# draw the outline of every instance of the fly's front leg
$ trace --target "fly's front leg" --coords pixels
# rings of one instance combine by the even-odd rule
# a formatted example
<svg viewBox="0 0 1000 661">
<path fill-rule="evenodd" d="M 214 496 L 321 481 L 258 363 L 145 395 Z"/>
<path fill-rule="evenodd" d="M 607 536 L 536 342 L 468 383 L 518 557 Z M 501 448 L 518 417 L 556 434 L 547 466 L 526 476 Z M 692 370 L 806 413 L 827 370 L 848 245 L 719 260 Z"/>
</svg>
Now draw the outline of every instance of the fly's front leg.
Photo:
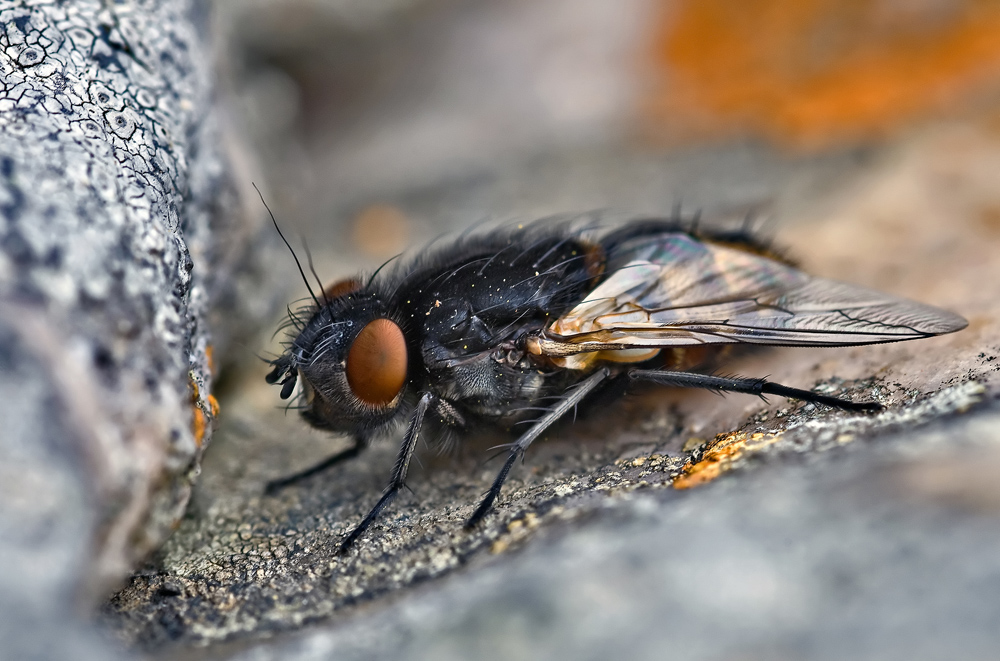
<svg viewBox="0 0 1000 661">
<path fill-rule="evenodd" d="M 265 487 L 265 493 L 271 495 L 284 488 L 324 471 L 329 468 L 344 461 L 358 456 L 368 445 L 367 438 L 357 436 L 354 440 L 354 445 L 330 457 L 315 465 L 291 475 L 269 481 Z"/>
<path fill-rule="evenodd" d="M 353 531 L 343 540 L 337 553 L 344 554 L 353 544 L 371 525 L 392 501 L 404 485 L 408 468 L 426 412 L 438 399 L 430 393 L 423 393 L 419 399 L 412 415 L 397 456 L 393 469 L 390 482 L 377 504 Z"/>
<path fill-rule="evenodd" d="M 523 455 L 528 446 L 550 426 L 574 407 L 588 394 L 609 376 L 609 370 L 602 368 L 577 385 L 547 413 L 535 422 L 533 426 L 512 445 L 508 457 L 488 492 L 466 524 L 466 529 L 470 529 L 479 523 L 490 510 L 516 460 Z"/>
<path fill-rule="evenodd" d="M 721 392 L 738 392 L 760 396 L 771 394 L 853 411 L 866 412 L 880 411 L 884 408 L 876 402 L 854 402 L 847 400 L 823 395 L 809 391 L 789 387 L 762 379 L 739 377 L 724 377 L 685 372 L 658 370 L 637 370 L 628 371 L 629 377 L 634 380 L 646 381 L 666 386 L 705 389 Z"/>
</svg>

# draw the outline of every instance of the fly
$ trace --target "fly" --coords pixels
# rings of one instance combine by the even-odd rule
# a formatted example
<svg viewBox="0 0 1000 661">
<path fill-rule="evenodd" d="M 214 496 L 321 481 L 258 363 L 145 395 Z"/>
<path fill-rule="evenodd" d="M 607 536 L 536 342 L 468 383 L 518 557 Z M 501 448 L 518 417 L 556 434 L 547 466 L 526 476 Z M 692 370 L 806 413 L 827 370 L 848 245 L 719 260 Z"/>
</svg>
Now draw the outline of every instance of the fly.
<svg viewBox="0 0 1000 661">
<path fill-rule="evenodd" d="M 373 524 L 402 488 L 419 435 L 433 431 L 466 431 L 481 423 L 506 425 L 527 420 L 531 426 L 510 445 L 505 463 L 465 527 L 474 527 L 490 511 L 513 465 L 548 427 L 599 391 L 622 382 L 649 382 L 664 386 L 787 397 L 858 412 L 880 410 L 879 403 L 849 401 L 754 378 L 715 375 L 705 369 L 727 344 L 815 346 L 863 345 L 924 338 L 957 331 L 968 325 L 964 319 L 947 311 L 880 292 L 808 275 L 745 232 L 701 231 L 675 220 L 637 221 L 597 235 L 543 224 L 482 233 L 364 278 L 345 280 L 327 288 L 288 320 L 293 332 L 284 354 L 273 361 L 267 382 L 281 385 L 281 397 L 288 400 L 298 383 L 301 415 L 313 427 L 350 434 L 353 446 L 315 467 L 268 485 L 269 492 L 359 454 L 374 437 L 406 424 L 389 483 L 376 505 L 341 543 L 343 553 Z"/>
</svg>

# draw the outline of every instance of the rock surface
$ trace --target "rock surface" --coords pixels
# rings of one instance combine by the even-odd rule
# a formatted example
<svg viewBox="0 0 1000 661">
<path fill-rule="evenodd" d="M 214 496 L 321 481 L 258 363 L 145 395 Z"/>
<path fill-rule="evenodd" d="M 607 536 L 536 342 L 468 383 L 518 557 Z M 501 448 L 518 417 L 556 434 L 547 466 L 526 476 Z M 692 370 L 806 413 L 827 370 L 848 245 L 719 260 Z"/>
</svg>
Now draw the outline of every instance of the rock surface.
<svg viewBox="0 0 1000 661">
<path fill-rule="evenodd" d="M 210 57 L 198 29 L 207 30 L 203 6 L 188 1 L 88 2 L 0 2 L 0 310 L 0 537 L 3 650 L 10 658 L 59 657 L 69 650 L 100 649 L 85 633 L 73 639 L 78 616 L 114 587 L 172 532 L 185 508 L 218 412 L 211 391 L 212 340 L 221 358 L 252 313 L 232 295 L 234 273 L 243 271 L 256 229 L 241 216 L 223 145 L 222 120 L 215 109 Z M 232 320 L 233 331 L 217 323 L 214 335 L 208 331 L 215 314 Z"/>
<path fill-rule="evenodd" d="M 402 656 L 414 659 L 613 658 L 619 655 L 650 660 L 675 655 L 690 659 L 878 658 L 890 659 L 991 658 L 998 638 L 987 624 L 999 615 L 993 590 L 1000 575 L 994 551 L 1000 535 L 996 522 L 997 491 L 989 483 L 998 461 L 995 412 L 900 435 L 884 436 L 874 445 L 838 449 L 819 460 L 773 461 L 698 492 L 641 491 L 612 499 L 594 520 L 553 525 L 514 557 L 500 557 L 369 612 L 361 612 L 334 627 L 225 656 L 243 661 L 274 659 L 357 659 Z M 952 451 L 982 456 L 985 449 L 992 466 L 978 475 L 992 494 L 990 507 L 913 490 L 913 485 L 949 466 Z M 915 452 L 929 452 L 921 459 L 902 459 Z M 965 474 L 968 465 L 950 466 Z"/>
</svg>

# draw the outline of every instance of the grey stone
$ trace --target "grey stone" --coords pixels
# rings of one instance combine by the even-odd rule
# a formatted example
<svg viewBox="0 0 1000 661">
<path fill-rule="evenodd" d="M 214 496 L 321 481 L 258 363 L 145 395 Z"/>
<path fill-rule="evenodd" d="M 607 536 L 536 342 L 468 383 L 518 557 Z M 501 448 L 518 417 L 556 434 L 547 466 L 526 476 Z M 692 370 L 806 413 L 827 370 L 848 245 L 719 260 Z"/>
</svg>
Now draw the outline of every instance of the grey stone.
<svg viewBox="0 0 1000 661">
<path fill-rule="evenodd" d="M 994 551 L 1000 539 L 996 513 L 912 500 L 893 479 L 910 464 L 899 456 L 944 445 L 951 451 L 999 455 L 996 410 L 918 432 L 882 438 L 876 448 L 840 449 L 825 459 L 796 465 L 772 463 L 695 493 L 640 492 L 615 504 L 586 526 L 564 525 L 515 556 L 451 578 L 334 626 L 226 656 L 239 661 L 392 658 L 424 659 L 607 658 L 766 659 L 804 658 L 817 659 L 869 658 L 890 659 L 991 658 L 1000 643 L 1000 635 L 988 624 L 1000 616 L 995 590 L 1000 579 L 1000 565 Z"/>
<path fill-rule="evenodd" d="M 217 414 L 212 400 L 211 345 L 220 361 L 254 318 L 253 307 L 239 303 L 232 280 L 243 271 L 256 242 L 260 219 L 242 216 L 224 147 L 224 121 L 215 107 L 210 52 L 203 43 L 207 14 L 202 3 L 170 0 L 121 3 L 83 2 L 0 2 L 0 294 L 0 492 L 0 572 L 4 655 L 10 658 L 108 658 L 102 642 L 82 624 L 82 616 L 172 532 L 184 510 Z"/>
</svg>

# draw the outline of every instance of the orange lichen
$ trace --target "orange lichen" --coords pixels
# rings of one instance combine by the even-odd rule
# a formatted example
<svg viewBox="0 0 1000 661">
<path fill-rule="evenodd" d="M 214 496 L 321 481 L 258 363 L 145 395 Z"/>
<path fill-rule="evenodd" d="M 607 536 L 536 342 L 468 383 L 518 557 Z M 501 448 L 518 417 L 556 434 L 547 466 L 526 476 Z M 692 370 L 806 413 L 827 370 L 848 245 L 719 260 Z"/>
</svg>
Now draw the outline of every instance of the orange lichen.
<svg viewBox="0 0 1000 661">
<path fill-rule="evenodd" d="M 670 4 L 653 38 L 652 71 L 657 83 L 644 106 L 653 125 L 675 138 L 758 133 L 788 145 L 819 146 L 838 140 L 877 136 L 914 118 L 959 110 L 1000 90 L 1000 4 L 986 0 L 947 2 L 895 3 L 864 0 L 755 0 L 747 3 L 724 0 L 679 0 Z"/>
<path fill-rule="evenodd" d="M 206 404 L 202 402 L 200 390 L 197 383 L 193 378 L 189 378 L 189 382 L 192 392 L 191 396 L 192 412 L 192 433 L 195 441 L 199 448 L 202 446 L 209 427 L 210 421 L 218 416 L 219 409 L 219 405 L 216 399 L 213 395 L 209 394 L 207 398 L 207 411 L 205 410 Z"/>
<path fill-rule="evenodd" d="M 744 432 L 733 432 L 718 435 L 698 462 L 687 462 L 683 468 L 681 475 L 674 479 L 672 486 L 676 489 L 688 489 L 712 481 L 731 468 L 734 462 L 745 454 L 757 451 L 776 442 L 781 435 L 752 434 L 749 438 Z"/>
<path fill-rule="evenodd" d="M 208 427 L 206 417 L 203 411 L 196 406 L 193 408 L 192 429 L 195 442 L 200 448 L 204 440 Z"/>
<path fill-rule="evenodd" d="M 213 376 L 216 375 L 216 364 L 214 360 L 214 350 L 213 346 L 209 345 L 205 349 L 206 363 L 209 371 Z"/>
</svg>

